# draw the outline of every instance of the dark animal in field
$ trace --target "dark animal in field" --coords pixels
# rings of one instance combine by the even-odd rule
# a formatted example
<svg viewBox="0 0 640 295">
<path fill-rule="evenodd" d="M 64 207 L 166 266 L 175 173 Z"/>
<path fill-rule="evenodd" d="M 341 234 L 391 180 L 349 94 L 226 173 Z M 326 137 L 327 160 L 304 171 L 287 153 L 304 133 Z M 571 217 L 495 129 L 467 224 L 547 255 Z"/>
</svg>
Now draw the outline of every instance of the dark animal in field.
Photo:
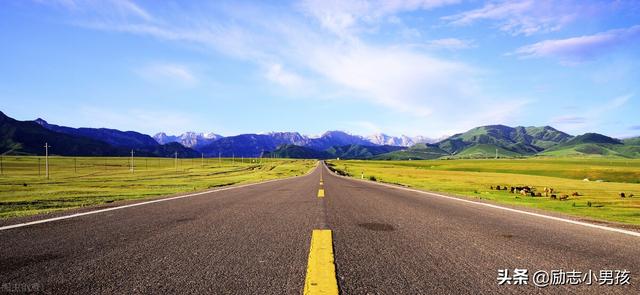
<svg viewBox="0 0 640 295">
<path fill-rule="evenodd" d="M 570 197 L 567 195 L 561 195 L 563 196 L 559 197 L 559 200 L 566 200 Z"/>
<path fill-rule="evenodd" d="M 542 193 L 539 192 L 537 193 L 536 194 L 537 197 L 542 197 Z"/>
<path fill-rule="evenodd" d="M 492 186 L 490 186 L 490 189 L 493 190 L 495 188 Z"/>
<path fill-rule="evenodd" d="M 557 199 L 557 196 L 554 194 L 553 194 L 549 197 L 552 199 Z"/>
<path fill-rule="evenodd" d="M 501 186 L 499 185 L 497 185 L 496 188 L 496 190 L 501 190 Z"/>
<path fill-rule="evenodd" d="M 628 197 L 630 198 L 634 196 L 634 194 L 629 194 Z"/>
<path fill-rule="evenodd" d="M 623 192 L 621 192 L 620 195 L 621 198 L 625 198 L 625 193 Z"/>
<path fill-rule="evenodd" d="M 516 189 L 515 187 L 510 187 L 510 191 L 511 193 L 515 193 Z"/>
<path fill-rule="evenodd" d="M 581 195 L 577 192 L 574 192 L 570 195 L 573 196 L 579 196 Z"/>
<path fill-rule="evenodd" d="M 536 193 L 534 192 L 530 192 L 530 196 L 533 197 L 537 196 L 536 195 Z"/>
</svg>

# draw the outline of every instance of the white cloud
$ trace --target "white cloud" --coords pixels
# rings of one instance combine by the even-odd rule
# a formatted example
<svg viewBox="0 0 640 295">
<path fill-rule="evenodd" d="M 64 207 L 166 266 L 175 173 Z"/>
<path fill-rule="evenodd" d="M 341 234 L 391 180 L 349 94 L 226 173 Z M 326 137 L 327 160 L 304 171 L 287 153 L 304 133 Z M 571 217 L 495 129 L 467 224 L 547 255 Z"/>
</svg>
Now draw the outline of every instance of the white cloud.
<svg viewBox="0 0 640 295">
<path fill-rule="evenodd" d="M 423 43 L 413 43 L 408 45 L 408 47 L 422 49 L 435 49 L 458 50 L 474 48 L 477 47 L 472 40 L 467 40 L 455 38 L 444 38 L 442 39 L 436 39 L 427 41 Z"/>
<path fill-rule="evenodd" d="M 583 111 L 577 110 L 575 114 L 568 114 L 555 117 L 550 120 L 550 124 L 552 124 L 563 130 L 570 131 L 585 131 L 592 130 L 603 124 L 606 116 L 612 114 L 610 113 L 622 107 L 628 103 L 635 94 L 626 94 L 610 99 L 603 104 L 589 107 Z"/>
<path fill-rule="evenodd" d="M 374 123 L 369 121 L 346 121 L 348 122 L 344 122 L 344 124 L 349 125 L 355 127 L 356 131 L 360 134 L 374 134 L 381 133 L 381 128 Z"/>
<path fill-rule="evenodd" d="M 330 81 L 347 90 L 354 96 L 394 110 L 419 116 L 428 116 L 434 111 L 449 104 L 448 102 L 463 99 L 472 99 L 478 87 L 474 79 L 475 70 L 471 67 L 461 63 L 436 58 L 400 48 L 384 48 L 362 44 L 349 44 L 336 47 L 318 47 L 310 52 L 309 65 L 312 69 Z"/>
<path fill-rule="evenodd" d="M 182 85 L 191 86 L 197 83 L 198 80 L 189 68 L 185 65 L 166 63 L 159 63 L 155 64 L 151 64 L 135 71 L 142 77 L 151 81 L 165 83 L 167 82 L 172 83 L 177 82 Z"/>
<path fill-rule="evenodd" d="M 105 127 L 123 130 L 130 130 L 131 126 L 136 126 L 136 131 L 148 134 L 154 134 L 160 131 L 166 132 L 170 134 L 179 134 L 186 130 L 190 130 L 195 126 L 200 126 L 193 116 L 173 111 L 163 111 L 161 110 L 128 108 L 112 109 L 108 107 L 88 106 L 82 106 L 77 113 L 80 116 L 79 121 L 86 122 L 82 127 L 88 127 L 101 128 Z M 95 125 L 97 121 L 101 125 Z"/>
<path fill-rule="evenodd" d="M 36 2 L 55 5 L 63 7 L 74 12 L 91 14 L 103 18 L 126 18 L 131 17 L 147 21 L 152 21 L 153 19 L 150 13 L 133 2 L 128 0 L 35 0 Z"/>
<path fill-rule="evenodd" d="M 303 78 L 296 74 L 283 68 L 282 64 L 274 63 L 267 66 L 265 75 L 267 79 L 271 81 L 287 88 L 298 88 L 302 87 L 304 83 Z"/>
<path fill-rule="evenodd" d="M 461 0 L 305 0 L 301 2 L 300 7 L 305 13 L 317 19 L 324 28 L 340 36 L 346 37 L 352 34 L 354 30 L 358 30 L 357 26 L 362 23 L 369 24 L 379 21 L 385 17 L 408 11 L 431 9 L 437 7 L 458 3 Z"/>
<path fill-rule="evenodd" d="M 514 35 L 530 35 L 539 32 L 547 32 L 557 30 L 571 22 L 582 12 L 579 5 L 571 5 L 571 1 L 533 0 L 505 0 L 507 1 L 485 3 L 484 7 L 449 16 L 443 17 L 443 19 L 453 25 L 469 25 L 479 21 L 486 20 L 496 21 L 499 29 Z"/>
<path fill-rule="evenodd" d="M 609 51 L 628 42 L 636 41 L 640 35 L 640 25 L 636 25 L 628 28 L 611 30 L 591 35 L 563 39 L 547 40 L 518 48 L 514 53 L 523 58 L 552 57 L 557 58 L 566 63 L 573 63 L 582 61 L 593 58 L 598 55 Z"/>
<path fill-rule="evenodd" d="M 454 133 L 447 129 L 469 128 L 478 123 L 504 123 L 517 115 L 522 107 L 529 102 L 525 99 L 509 99 L 489 98 L 482 88 L 481 78 L 483 70 L 462 62 L 433 55 L 409 44 L 383 45 L 372 43 L 346 31 L 348 38 L 308 25 L 300 16 L 276 13 L 268 16 L 263 14 L 255 15 L 244 10 L 227 12 L 233 14 L 221 19 L 233 19 L 233 22 L 216 22 L 216 20 L 192 18 L 188 20 L 176 21 L 159 20 L 151 22 L 109 21 L 92 21 L 81 23 L 86 27 L 102 30 L 131 33 L 173 42 L 182 45 L 194 45 L 203 50 L 214 50 L 225 55 L 242 60 L 254 65 L 267 81 L 294 92 L 296 97 L 317 99 L 330 98 L 336 101 L 347 99 L 358 101 L 397 113 L 416 129 L 405 131 L 417 134 L 424 134 L 424 129 L 443 131 L 438 135 Z M 406 10 L 428 8 L 455 2 L 451 1 L 427 1 L 375 2 L 383 7 L 369 7 L 369 1 L 348 2 L 366 6 L 363 11 L 349 12 L 343 23 L 349 24 L 349 17 L 354 17 L 358 23 L 373 21 Z M 197 80 L 188 68 L 169 64 L 148 68 L 142 72 L 154 77 L 188 82 Z M 432 48 L 461 48 L 472 45 L 470 41 L 449 38 L 430 41 L 423 45 Z"/>
</svg>

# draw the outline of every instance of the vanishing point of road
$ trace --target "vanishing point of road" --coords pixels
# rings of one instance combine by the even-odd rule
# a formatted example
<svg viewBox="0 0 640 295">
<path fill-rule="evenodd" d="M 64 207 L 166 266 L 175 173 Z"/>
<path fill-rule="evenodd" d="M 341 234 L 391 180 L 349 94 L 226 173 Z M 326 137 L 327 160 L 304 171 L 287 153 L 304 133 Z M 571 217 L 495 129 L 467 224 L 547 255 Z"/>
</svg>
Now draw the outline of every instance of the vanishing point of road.
<svg viewBox="0 0 640 295">
<path fill-rule="evenodd" d="M 226 189 L 123 208 L 0 230 L 0 281 L 5 291 L 35 285 L 38 293 L 107 294 L 139 293 L 248 294 L 295 294 L 320 292 L 350 294 L 483 294 L 487 293 L 548 294 L 640 294 L 640 236 L 546 218 L 426 193 L 421 193 L 338 176 L 321 164 L 312 172 L 304 176 L 230 189 Z M 527 285 L 498 284 L 498 269 L 528 269 L 529 276 L 539 270 L 589 271 L 626 270 L 630 272 L 630 284 L 622 286 L 578 285 L 559 285 L 542 288 L 534 286 L 530 277 Z"/>
</svg>

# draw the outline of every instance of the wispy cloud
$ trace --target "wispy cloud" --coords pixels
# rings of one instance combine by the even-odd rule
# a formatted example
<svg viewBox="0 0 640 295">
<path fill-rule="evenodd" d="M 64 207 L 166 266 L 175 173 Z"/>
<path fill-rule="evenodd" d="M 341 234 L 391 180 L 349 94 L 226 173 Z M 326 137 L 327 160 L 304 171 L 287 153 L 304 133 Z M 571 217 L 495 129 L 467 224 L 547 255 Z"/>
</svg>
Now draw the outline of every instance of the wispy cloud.
<svg viewBox="0 0 640 295">
<path fill-rule="evenodd" d="M 214 50 L 227 56 L 245 61 L 253 65 L 267 81 L 291 91 L 302 91 L 304 96 L 316 99 L 324 97 L 355 100 L 415 118 L 433 130 L 439 127 L 445 133 L 471 127 L 476 124 L 507 123 L 528 103 L 528 99 L 496 98 L 484 92 L 482 85 L 483 68 L 435 55 L 424 48 L 463 49 L 474 45 L 471 41 L 452 38 L 438 39 L 425 42 L 422 49 L 409 44 L 380 45 L 358 35 L 359 25 L 369 25 L 394 14 L 415 9 L 426 9 L 458 2 L 454 1 L 340 1 L 323 7 L 320 2 L 307 1 L 303 15 L 278 12 L 268 15 L 250 10 L 228 10 L 223 20 L 196 18 L 167 20 L 151 15 L 153 21 L 137 20 L 84 20 L 79 24 L 88 28 L 147 36 L 184 45 L 189 44 L 204 50 Z M 187 68 L 170 65 L 147 68 L 147 73 L 186 82 L 198 80 Z M 309 24 L 309 18 L 319 21 L 323 25 Z M 323 87 L 309 87 L 308 80 Z M 442 125 L 430 126 L 433 121 L 442 121 Z M 424 133 L 418 130 L 407 130 L 415 134 Z"/>
<path fill-rule="evenodd" d="M 470 25 L 476 22 L 486 20 L 497 22 L 497 27 L 502 31 L 515 35 L 529 35 L 540 32 L 556 31 L 574 20 L 581 13 L 580 6 L 573 3 L 575 1 L 529 0 L 508 0 L 497 2 L 489 2 L 480 8 L 441 18 L 453 25 Z"/>
<path fill-rule="evenodd" d="M 266 78 L 271 81 L 287 88 L 293 89 L 294 88 L 296 89 L 302 87 L 304 84 L 304 79 L 298 75 L 288 70 L 284 69 L 282 65 L 277 63 L 274 63 L 267 66 L 265 74 Z"/>
<path fill-rule="evenodd" d="M 619 109 L 628 103 L 635 94 L 627 94 L 612 98 L 602 104 L 588 107 L 582 111 L 577 110 L 571 111 L 578 114 L 570 114 L 558 116 L 550 120 L 549 123 L 563 130 L 570 131 L 584 131 L 588 129 L 593 128 L 601 124 L 607 115 L 610 115 L 611 112 Z"/>
<path fill-rule="evenodd" d="M 431 50 L 435 49 L 437 50 L 441 49 L 448 50 L 458 50 L 475 48 L 477 46 L 473 40 L 469 40 L 454 38 L 445 38 L 439 39 L 429 40 L 425 42 L 421 43 L 411 43 L 406 46 L 421 49 L 426 49 Z"/>
<path fill-rule="evenodd" d="M 546 40 L 519 48 L 514 53 L 523 58 L 529 58 L 550 57 L 557 58 L 561 61 L 568 64 L 584 61 L 595 57 L 630 42 L 638 42 L 640 35 L 640 25 L 636 25 L 628 28 L 611 30 L 595 34 L 564 39 Z"/>
<path fill-rule="evenodd" d="M 158 63 L 154 64 L 151 64 L 139 69 L 135 70 L 139 75 L 146 79 L 153 81 L 165 83 L 167 82 L 171 83 L 176 82 L 181 85 L 191 86 L 197 83 L 198 80 L 189 68 L 185 65 L 168 63 Z"/>
<path fill-rule="evenodd" d="M 299 5 L 300 9 L 305 13 L 313 17 L 326 29 L 340 36 L 345 37 L 361 30 L 360 25 L 365 24 L 370 24 L 378 22 L 386 17 L 394 15 L 398 13 L 409 11 L 430 9 L 447 5 L 459 3 L 461 0 L 328 0 L 304 0 Z"/>
<path fill-rule="evenodd" d="M 320 32 L 287 16 L 265 20 L 254 15 L 233 15 L 234 24 L 199 21 L 188 24 L 172 24 L 168 26 L 151 23 L 94 23 L 89 26 L 95 29 L 118 31 L 151 36 L 165 40 L 187 42 L 214 49 L 224 54 L 250 61 L 265 70 L 265 79 L 284 87 L 299 88 L 305 77 L 288 70 L 284 65 L 291 64 L 313 75 L 317 79 L 333 85 L 333 92 L 343 93 L 347 97 L 355 98 L 415 116 L 428 116 L 434 112 L 458 106 L 456 101 L 465 100 L 464 108 L 481 105 L 477 76 L 480 71 L 469 65 L 419 52 L 405 46 L 385 46 L 371 44 L 355 36 L 343 39 Z M 367 9 L 357 14 L 361 17 L 373 17 L 407 9 L 426 8 L 453 2 L 449 1 L 419 1 L 417 2 L 379 3 L 382 8 L 372 8 L 366 4 Z M 171 74 L 189 81 L 191 76 L 186 71 L 170 67 L 161 67 L 154 71 L 167 75 Z M 450 39 L 434 40 L 429 46 L 459 47 L 467 45 L 465 41 Z M 278 42 L 263 41 L 265 35 Z M 326 90 L 316 96 L 326 95 Z"/>
<path fill-rule="evenodd" d="M 59 6 L 80 13 L 84 13 L 102 17 L 103 18 L 135 18 L 147 21 L 152 21 L 153 19 L 150 13 L 132 1 L 126 0 L 34 0 L 37 2 Z"/>
<path fill-rule="evenodd" d="M 107 107 L 87 106 L 83 106 L 78 109 L 79 120 L 87 123 L 80 127 L 91 127 L 100 128 L 105 127 L 114 128 L 122 130 L 130 130 L 132 126 L 136 126 L 136 131 L 143 132 L 150 134 L 155 134 L 156 132 L 163 131 L 173 134 L 179 134 L 198 125 L 198 121 L 192 115 L 184 114 L 174 111 L 135 108 L 131 109 L 114 109 Z"/>
<path fill-rule="evenodd" d="M 561 116 L 554 118 L 551 122 L 551 123 L 556 124 L 560 124 L 564 125 L 569 124 L 583 124 L 587 122 L 589 120 L 585 117 L 580 116 L 564 115 L 566 116 Z"/>
</svg>

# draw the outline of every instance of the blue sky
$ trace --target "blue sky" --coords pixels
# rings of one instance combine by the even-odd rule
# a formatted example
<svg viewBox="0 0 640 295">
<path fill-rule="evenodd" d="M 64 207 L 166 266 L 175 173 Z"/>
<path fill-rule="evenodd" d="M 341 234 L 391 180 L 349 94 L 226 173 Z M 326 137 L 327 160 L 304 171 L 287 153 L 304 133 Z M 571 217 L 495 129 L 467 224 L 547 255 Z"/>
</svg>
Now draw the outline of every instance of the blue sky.
<svg viewBox="0 0 640 295">
<path fill-rule="evenodd" d="M 526 1 L 398 0 L 381 1 L 349 0 L 316 0 L 287 2 L 95 0 L 9 1 L 0 2 L 0 110 L 17 119 L 26 120 L 41 117 L 56 124 L 78 127 L 109 127 L 153 134 L 157 132 L 180 133 L 186 131 L 213 132 L 225 135 L 275 131 L 298 131 L 311 136 L 331 129 L 365 135 L 378 132 L 438 137 L 489 124 L 552 126 L 573 134 L 595 131 L 617 137 L 640 136 L 640 1 Z"/>
</svg>

